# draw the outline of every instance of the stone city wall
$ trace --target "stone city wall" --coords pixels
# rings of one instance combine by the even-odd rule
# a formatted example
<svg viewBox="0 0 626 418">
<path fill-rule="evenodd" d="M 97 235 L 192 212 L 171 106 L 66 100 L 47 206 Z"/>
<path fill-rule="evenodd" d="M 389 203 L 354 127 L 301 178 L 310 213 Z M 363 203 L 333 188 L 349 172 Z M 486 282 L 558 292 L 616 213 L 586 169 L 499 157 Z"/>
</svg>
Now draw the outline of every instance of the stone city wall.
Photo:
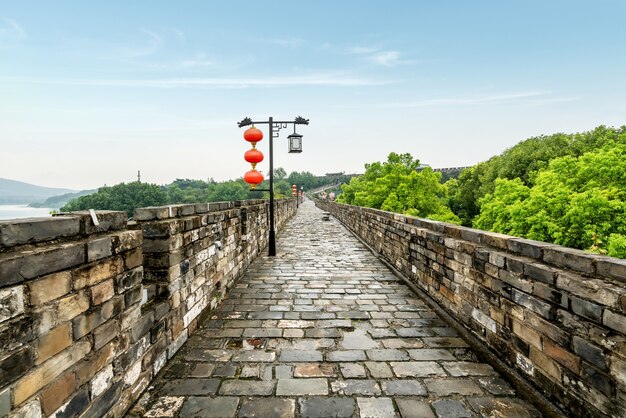
<svg viewBox="0 0 626 418">
<path fill-rule="evenodd" d="M 510 366 L 516 369 L 570 416 L 580 417 L 611 416 L 626 416 L 626 261 L 587 253 L 551 244 L 529 240 L 371 209 L 317 200 L 318 207 L 332 214 L 375 250 L 380 256 L 436 301 Z"/>
<path fill-rule="evenodd" d="M 134 222 L 128 223 L 125 212 L 95 211 L 100 225 L 95 226 L 89 213 L 73 213 L 51 218 L 35 218 L 0 222 L 0 417 L 79 417 L 122 416 L 148 385 L 161 368 L 195 330 L 198 316 L 207 308 L 214 306 L 224 293 L 260 253 L 267 243 L 269 207 L 267 201 L 257 200 L 136 209 Z M 296 212 L 295 199 L 277 200 L 276 213 L 278 227 Z"/>
</svg>

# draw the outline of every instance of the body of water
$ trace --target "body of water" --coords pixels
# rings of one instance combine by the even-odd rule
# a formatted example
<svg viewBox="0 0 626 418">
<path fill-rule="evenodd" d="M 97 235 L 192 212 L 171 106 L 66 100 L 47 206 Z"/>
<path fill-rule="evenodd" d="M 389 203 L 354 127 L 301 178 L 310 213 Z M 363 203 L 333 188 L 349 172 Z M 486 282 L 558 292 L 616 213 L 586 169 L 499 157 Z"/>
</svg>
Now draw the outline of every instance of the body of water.
<svg viewBox="0 0 626 418">
<path fill-rule="evenodd" d="M 5 220 L 22 218 L 37 217 L 46 217 L 50 216 L 49 212 L 53 209 L 49 208 L 33 208 L 25 204 L 23 205 L 0 205 L 0 220 Z"/>
</svg>

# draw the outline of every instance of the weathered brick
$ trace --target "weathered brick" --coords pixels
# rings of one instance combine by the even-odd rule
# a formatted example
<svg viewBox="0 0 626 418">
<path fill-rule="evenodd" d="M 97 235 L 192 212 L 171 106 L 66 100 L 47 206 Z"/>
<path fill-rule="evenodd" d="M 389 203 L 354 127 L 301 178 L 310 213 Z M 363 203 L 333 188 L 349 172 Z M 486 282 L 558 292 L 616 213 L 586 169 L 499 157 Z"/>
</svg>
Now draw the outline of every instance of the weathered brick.
<svg viewBox="0 0 626 418">
<path fill-rule="evenodd" d="M 23 282 L 25 278 L 21 275 L 20 271 L 24 257 L 20 254 L 0 254 L 0 287 L 9 286 Z"/>
<path fill-rule="evenodd" d="M 98 238 L 87 242 L 87 262 L 91 262 L 112 256 L 112 244 L 111 237 L 107 236 L 107 237 Z"/>
<path fill-rule="evenodd" d="M 579 315 L 594 321 L 598 323 L 602 323 L 602 318 L 603 308 L 602 306 L 589 301 L 572 296 L 571 299 L 571 308 L 573 312 Z"/>
<path fill-rule="evenodd" d="M 57 314 L 58 322 L 61 323 L 71 320 L 79 315 L 89 309 L 89 299 L 86 293 L 83 291 L 63 298 L 58 301 Z"/>
<path fill-rule="evenodd" d="M 113 249 L 113 254 L 118 254 L 135 249 L 136 248 L 141 247 L 143 240 L 143 234 L 141 230 L 135 231 L 130 230 L 117 233 L 111 236 Z"/>
<path fill-rule="evenodd" d="M 117 316 L 121 311 L 123 307 L 123 297 L 117 297 L 98 306 L 90 312 L 87 313 L 73 319 L 73 329 L 74 339 L 77 340 L 81 338 L 114 316 Z"/>
<path fill-rule="evenodd" d="M 93 331 L 94 341 L 94 350 L 98 350 L 106 344 L 113 339 L 118 336 L 119 332 L 119 325 L 117 320 L 110 320 Z"/>
<path fill-rule="evenodd" d="M 551 342 L 550 340 L 545 340 L 543 346 L 543 350 L 546 355 L 550 357 L 556 361 L 560 364 L 566 367 L 575 373 L 580 374 L 580 357 L 577 356 L 563 347 Z"/>
<path fill-rule="evenodd" d="M 522 323 L 514 319 L 512 321 L 512 328 L 513 332 L 517 335 L 523 340 L 535 347 L 536 349 L 541 350 L 542 348 L 542 339 L 540 334 L 532 329 L 523 325 Z"/>
<path fill-rule="evenodd" d="M 123 254 L 124 264 L 125 269 L 129 270 L 138 267 L 142 265 L 143 259 L 143 253 L 141 248 L 137 248 L 127 252 Z"/>
<path fill-rule="evenodd" d="M 596 260 L 597 274 L 603 277 L 607 277 L 618 280 L 622 282 L 626 282 L 626 260 L 607 257 L 598 257 Z"/>
<path fill-rule="evenodd" d="M 78 361 L 86 356 L 90 349 L 90 342 L 82 341 L 74 344 L 69 348 L 41 365 L 33 370 L 27 375 L 17 381 L 13 391 L 14 401 L 14 405 L 20 405 L 31 396 L 54 380 L 58 376 Z"/>
<path fill-rule="evenodd" d="M 34 355 L 30 346 L 26 346 L 13 351 L 7 355 L 0 358 L 0 382 L 7 383 L 14 381 L 28 371 L 34 364 Z"/>
<path fill-rule="evenodd" d="M 41 393 L 41 403 L 43 412 L 46 416 L 51 414 L 55 411 L 73 394 L 76 387 L 76 377 L 74 373 L 70 372 L 57 379 Z"/>
<path fill-rule="evenodd" d="M 114 405 L 119 398 L 122 387 L 124 382 L 120 380 L 107 389 L 100 397 L 92 401 L 88 408 L 83 415 L 86 417 L 100 417 L 105 415 Z"/>
<path fill-rule="evenodd" d="M 606 357 L 602 348 L 594 345 L 584 339 L 577 336 L 574 336 L 572 341 L 573 345 L 574 352 L 582 358 L 597 367 L 604 370 L 607 368 Z"/>
<path fill-rule="evenodd" d="M 41 337 L 37 342 L 37 356 L 36 363 L 37 365 L 42 363 L 51 357 L 68 347 L 72 344 L 71 331 L 70 322 L 63 324 Z"/>
<path fill-rule="evenodd" d="M 530 278 L 535 280 L 549 284 L 554 284 L 556 275 L 559 270 L 554 268 L 552 268 L 536 263 L 530 263 L 524 265 L 524 274 Z"/>
<path fill-rule="evenodd" d="M 623 334 L 626 334 L 626 315 L 621 314 L 613 312 L 607 309 L 604 311 L 602 323 L 606 326 Z"/>
<path fill-rule="evenodd" d="M 116 348 L 117 346 L 115 342 L 111 342 L 87 358 L 78 363 L 75 369 L 77 380 L 77 386 L 81 386 L 92 379 L 98 371 L 102 370 L 105 366 L 113 360 L 116 353 Z"/>
<path fill-rule="evenodd" d="M 20 269 L 21 276 L 27 279 L 67 269 L 84 263 L 86 258 L 85 246 L 82 244 L 64 244 L 48 248 L 34 251 L 33 253 L 24 253 L 24 257 Z"/>
<path fill-rule="evenodd" d="M 552 318 L 554 314 L 554 310 L 551 305 L 540 300 L 523 292 L 521 292 L 515 289 L 512 289 L 512 298 L 514 302 L 548 319 Z"/>
<path fill-rule="evenodd" d="M 80 416 L 85 410 L 89 404 L 89 396 L 88 387 L 86 386 L 76 392 L 66 403 L 57 409 L 54 413 L 54 418 L 75 418 Z"/>
<path fill-rule="evenodd" d="M 103 261 L 100 261 L 95 264 L 79 268 L 74 271 L 73 280 L 73 287 L 78 290 L 88 286 L 92 286 L 102 281 L 115 277 L 123 271 L 123 262 L 121 257 L 117 256 Z"/>
<path fill-rule="evenodd" d="M 55 273 L 30 282 L 28 284 L 30 299 L 30 304 L 33 306 L 39 306 L 69 293 L 71 286 L 71 275 L 69 271 L 65 271 L 63 272 Z"/>
<path fill-rule="evenodd" d="M 91 294 L 91 301 L 92 305 L 98 305 L 110 299 L 114 296 L 115 292 L 114 287 L 114 282 L 112 279 L 100 283 L 90 288 Z"/>
<path fill-rule="evenodd" d="M 579 272 L 589 274 L 593 274 L 595 270 L 594 263 L 597 257 L 589 254 L 583 251 L 564 247 L 554 246 L 551 248 L 547 248 L 544 250 L 543 259 L 546 262 L 556 266 L 570 268 Z"/>
<path fill-rule="evenodd" d="M 9 319 L 22 314 L 25 312 L 24 295 L 24 286 L 13 286 L 15 287 L 0 289 L 0 323 L 1 323 Z"/>
<path fill-rule="evenodd" d="M 79 218 L 75 217 L 61 216 L 51 218 L 49 217 L 19 219 L 0 221 L 0 246 L 8 247 L 30 243 L 34 243 L 52 240 L 57 238 L 73 236 L 78 234 L 80 230 Z"/>
<path fill-rule="evenodd" d="M 538 349 L 534 347 L 530 347 L 530 359 L 536 367 L 542 370 L 546 373 L 559 381 L 561 380 L 561 371 L 559 365 L 553 360 L 545 355 Z"/>
<path fill-rule="evenodd" d="M 514 253 L 533 258 L 537 259 L 541 259 L 543 255 L 545 250 L 549 249 L 550 247 L 554 247 L 554 245 L 543 242 L 526 239 L 518 238 L 512 238 L 507 241 L 508 250 Z"/>
</svg>

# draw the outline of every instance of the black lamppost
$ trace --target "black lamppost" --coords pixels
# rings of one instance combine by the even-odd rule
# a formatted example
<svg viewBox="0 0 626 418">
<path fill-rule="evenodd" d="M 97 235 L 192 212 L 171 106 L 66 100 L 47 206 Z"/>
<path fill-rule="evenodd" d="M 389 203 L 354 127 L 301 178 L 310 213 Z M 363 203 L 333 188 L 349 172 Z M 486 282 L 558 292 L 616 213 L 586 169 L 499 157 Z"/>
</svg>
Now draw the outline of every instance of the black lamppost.
<svg viewBox="0 0 626 418">
<path fill-rule="evenodd" d="M 239 128 L 251 125 L 264 124 L 269 125 L 269 189 L 255 189 L 259 191 L 269 191 L 270 195 L 270 226 L 268 246 L 268 256 L 276 256 L 275 232 L 274 203 L 273 170 L 273 139 L 278 138 L 280 130 L 292 124 L 295 131 L 295 125 L 309 125 L 309 120 L 299 116 L 292 121 L 274 121 L 272 116 L 266 121 L 252 121 L 248 116 L 238 123 Z M 289 135 L 289 152 L 302 152 L 302 144 L 301 142 L 302 136 L 295 133 Z"/>
</svg>

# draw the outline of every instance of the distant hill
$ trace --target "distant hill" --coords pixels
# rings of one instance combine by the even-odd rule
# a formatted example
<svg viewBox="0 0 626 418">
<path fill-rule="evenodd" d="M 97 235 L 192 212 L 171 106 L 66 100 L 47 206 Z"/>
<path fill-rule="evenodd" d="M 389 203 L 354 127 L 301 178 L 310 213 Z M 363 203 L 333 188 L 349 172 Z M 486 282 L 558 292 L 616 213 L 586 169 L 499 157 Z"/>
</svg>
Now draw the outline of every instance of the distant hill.
<svg viewBox="0 0 626 418">
<path fill-rule="evenodd" d="M 70 200 L 97 192 L 97 189 L 92 189 L 90 190 L 83 190 L 78 192 L 72 193 L 66 193 L 61 195 L 49 197 L 45 201 L 41 202 L 34 203 L 30 203 L 29 206 L 34 207 L 45 208 L 58 209 L 66 205 Z"/>
<path fill-rule="evenodd" d="M 40 202 L 50 197 L 70 193 L 75 193 L 76 190 L 57 188 L 51 188 L 39 186 L 9 179 L 0 178 L 0 204 L 26 204 Z"/>
</svg>

